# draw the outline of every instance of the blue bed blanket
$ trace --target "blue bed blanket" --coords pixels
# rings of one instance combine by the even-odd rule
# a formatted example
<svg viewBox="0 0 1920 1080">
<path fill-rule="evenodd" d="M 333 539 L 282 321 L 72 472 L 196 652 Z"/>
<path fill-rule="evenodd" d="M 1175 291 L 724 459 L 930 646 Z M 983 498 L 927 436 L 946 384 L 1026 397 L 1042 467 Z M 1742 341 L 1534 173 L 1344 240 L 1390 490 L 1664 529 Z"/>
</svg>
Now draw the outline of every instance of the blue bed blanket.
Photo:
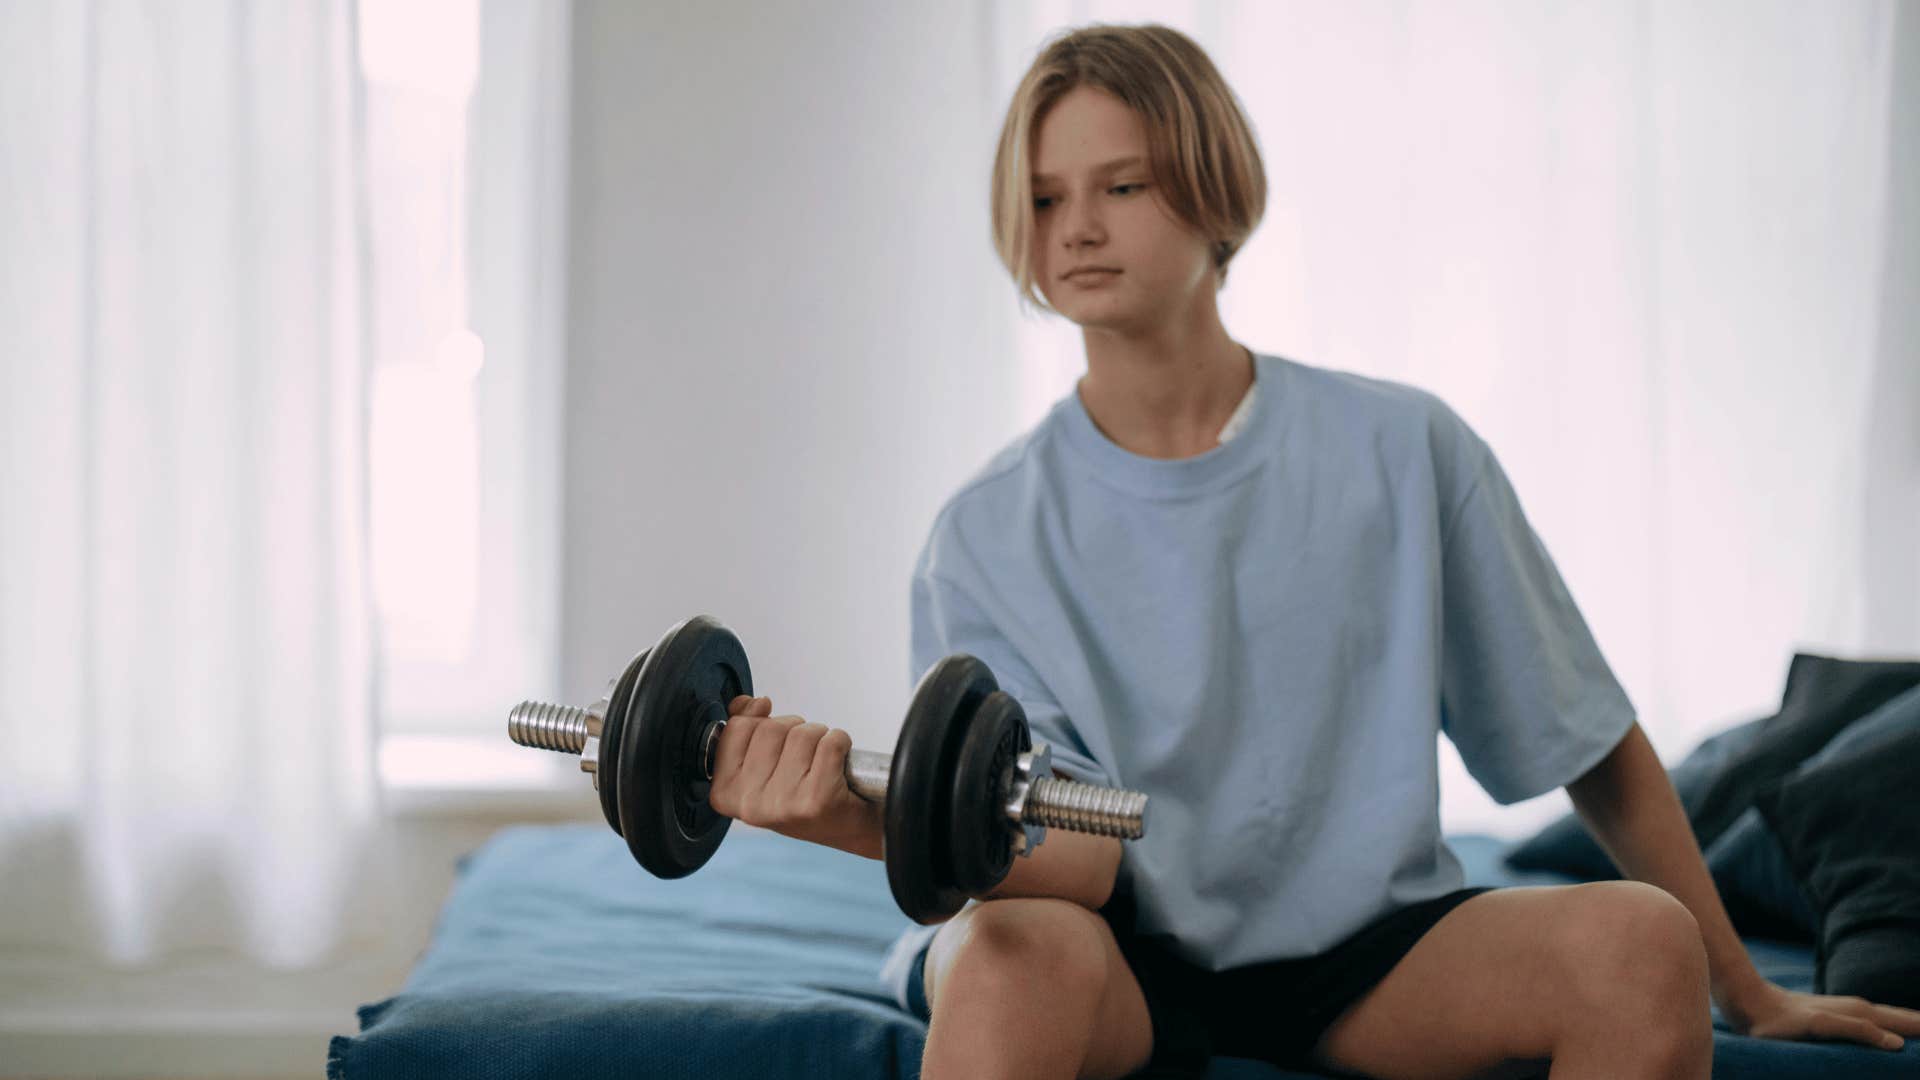
<svg viewBox="0 0 1920 1080">
<path fill-rule="evenodd" d="M 884 951 L 907 922 L 892 904 L 882 863 L 736 826 L 709 865 L 688 879 L 656 881 L 632 862 L 621 839 L 599 824 L 506 829 L 466 860 L 430 946 L 398 995 L 360 1009 L 361 1033 L 332 1040 L 327 1068 L 331 1079 L 615 1076 L 763 1080 L 789 1077 L 908 1078 L 916 1076 L 926 1027 L 894 1005 L 877 978 Z M 1763 1042 L 1718 1030 L 1714 1077 L 1789 1080 L 1806 1077 L 1920 1078 L 1920 1040 L 1894 1054 L 1851 1045 Z M 1475 884 L 1560 884 L 1569 879 L 1510 871 L 1500 864 L 1503 841 L 1472 836 L 1449 838 Z M 1764 974 L 1794 989 L 1811 987 L 1813 954 L 1803 946 L 1749 941 Z M 1301 1075 L 1223 1057 L 1208 1072 L 1212 1080 L 1293 1080 Z"/>
</svg>

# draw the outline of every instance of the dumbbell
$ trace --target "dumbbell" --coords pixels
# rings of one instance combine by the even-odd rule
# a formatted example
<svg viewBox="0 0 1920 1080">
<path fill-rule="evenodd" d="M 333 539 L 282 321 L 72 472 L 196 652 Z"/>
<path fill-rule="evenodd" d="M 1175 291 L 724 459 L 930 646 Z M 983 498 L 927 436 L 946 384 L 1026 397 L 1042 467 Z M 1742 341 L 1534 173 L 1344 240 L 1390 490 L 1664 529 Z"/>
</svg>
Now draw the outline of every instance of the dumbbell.
<svg viewBox="0 0 1920 1080">
<path fill-rule="evenodd" d="M 985 663 L 958 653 L 937 663 L 921 678 L 892 756 L 855 749 L 847 757 L 847 783 L 858 797 L 884 805 L 884 854 L 890 888 L 902 912 L 924 925 L 942 921 L 957 912 L 969 896 L 985 896 L 1005 878 L 1015 857 L 1031 855 L 1050 827 L 1133 840 L 1144 835 L 1147 795 L 1053 777 L 1050 747 L 1032 741 L 1023 709 L 997 683 Z M 747 656 L 737 637 L 711 616 L 697 616 L 677 624 L 627 665 L 606 697 L 585 709 L 524 701 L 509 713 L 508 734 L 519 745 L 579 754 L 581 769 L 591 774 L 607 821 L 643 868 L 660 878 L 679 878 L 700 869 L 716 850 L 731 822 L 708 805 L 717 741 L 734 697 L 754 694 Z"/>
</svg>

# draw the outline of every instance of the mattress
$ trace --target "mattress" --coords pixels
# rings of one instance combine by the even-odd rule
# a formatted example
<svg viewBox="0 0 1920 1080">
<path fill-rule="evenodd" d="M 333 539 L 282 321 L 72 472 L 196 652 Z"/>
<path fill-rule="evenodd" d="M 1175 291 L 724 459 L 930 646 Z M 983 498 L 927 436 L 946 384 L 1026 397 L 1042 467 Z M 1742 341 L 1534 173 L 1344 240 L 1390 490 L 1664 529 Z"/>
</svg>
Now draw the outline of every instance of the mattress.
<svg viewBox="0 0 1920 1080">
<path fill-rule="evenodd" d="M 615 1076 L 759 1080 L 789 1077 L 907 1078 L 916 1076 L 926 1026 L 894 1005 L 877 977 L 887 947 L 908 923 L 892 903 L 882 863 L 736 825 L 709 865 L 684 880 L 657 881 L 635 865 L 620 838 L 598 824 L 507 828 L 464 861 L 430 944 L 398 994 L 359 1009 L 360 1032 L 332 1039 L 327 1067 L 332 1079 Z M 1920 1039 L 1896 1054 L 1853 1045 L 1769 1042 L 1731 1034 L 1716 1014 L 1714 1077 L 1777 1080 L 1818 1077 L 1920 1078 Z M 1570 879 L 1509 871 L 1501 861 L 1503 841 L 1472 835 L 1448 838 L 1475 885 L 1560 884 Z M 1810 946 L 1750 939 L 1748 946 L 1763 974 L 1793 989 L 1811 989 L 1814 962 Z M 1252 1062 L 1217 1057 L 1208 1075 L 1215 1080 L 1297 1080 L 1305 1076 Z"/>
</svg>

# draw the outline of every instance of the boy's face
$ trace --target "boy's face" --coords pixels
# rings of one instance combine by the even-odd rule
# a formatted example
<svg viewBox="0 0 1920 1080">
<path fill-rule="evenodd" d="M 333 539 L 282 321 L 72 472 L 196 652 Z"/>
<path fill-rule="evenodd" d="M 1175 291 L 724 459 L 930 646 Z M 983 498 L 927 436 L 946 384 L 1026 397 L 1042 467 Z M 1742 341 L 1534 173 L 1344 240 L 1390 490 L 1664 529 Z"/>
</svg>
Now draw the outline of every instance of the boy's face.
<svg viewBox="0 0 1920 1080">
<path fill-rule="evenodd" d="M 1033 272 L 1042 295 L 1053 308 L 1080 326 L 1144 335 L 1185 316 L 1201 298 L 1211 302 L 1215 279 L 1206 240 L 1167 210 L 1152 175 L 1145 126 L 1139 116 L 1107 91 L 1082 85 L 1066 93 L 1045 115 L 1035 135 Z M 1080 267 L 1105 267 L 1119 272 L 1067 275 Z M 1108 169 L 1111 162 L 1133 160 Z"/>
</svg>

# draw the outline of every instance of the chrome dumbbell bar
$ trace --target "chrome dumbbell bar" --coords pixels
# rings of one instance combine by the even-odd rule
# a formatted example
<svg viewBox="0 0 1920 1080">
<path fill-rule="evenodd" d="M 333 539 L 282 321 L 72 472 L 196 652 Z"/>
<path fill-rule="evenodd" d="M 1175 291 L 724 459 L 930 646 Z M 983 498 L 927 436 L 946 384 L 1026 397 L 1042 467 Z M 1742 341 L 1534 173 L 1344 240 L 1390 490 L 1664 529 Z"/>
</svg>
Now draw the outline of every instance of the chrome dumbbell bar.
<svg viewBox="0 0 1920 1080">
<path fill-rule="evenodd" d="M 1011 823 L 1023 827 L 1054 828 L 1130 840 L 1142 837 L 1148 795 L 1130 790 L 1093 785 L 1052 776 L 1050 748 L 1039 742 L 1033 750 L 1021 755 L 1004 807 Z M 509 712 L 508 733 L 512 741 L 522 746 L 581 755 L 581 770 L 596 773 L 597 741 L 604 719 L 587 708 L 525 701 Z M 847 783 L 855 794 L 870 803 L 885 803 L 892 761 L 889 755 L 857 749 L 850 751 L 846 768 Z M 715 749 L 724 721 L 710 722 L 700 735 L 705 777 L 711 781 Z M 1038 843 L 1038 837 L 1028 834 L 1028 844 Z"/>
</svg>

